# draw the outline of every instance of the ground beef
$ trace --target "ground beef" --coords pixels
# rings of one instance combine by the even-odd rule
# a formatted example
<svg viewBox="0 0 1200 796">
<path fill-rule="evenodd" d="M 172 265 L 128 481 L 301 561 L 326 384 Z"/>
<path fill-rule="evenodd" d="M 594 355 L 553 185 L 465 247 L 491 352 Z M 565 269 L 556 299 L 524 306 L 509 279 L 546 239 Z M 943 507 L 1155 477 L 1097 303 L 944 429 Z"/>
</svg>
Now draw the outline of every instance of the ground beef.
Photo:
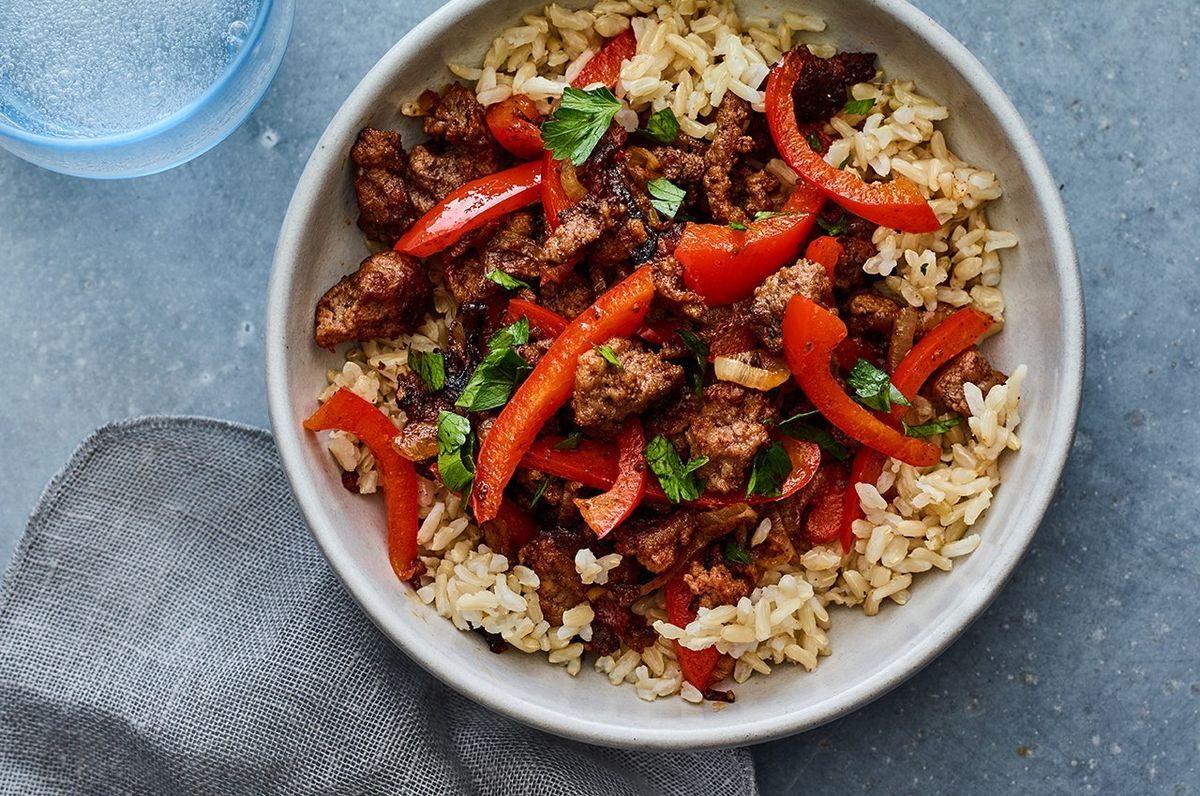
<svg viewBox="0 0 1200 796">
<path fill-rule="evenodd" d="M 798 295 L 802 295 L 819 304 L 827 306 L 833 306 L 832 286 L 823 266 L 802 258 L 795 265 L 780 270 L 770 276 L 755 290 L 749 312 L 750 327 L 769 350 L 779 353 L 782 349 L 782 322 L 789 300 Z"/>
<path fill-rule="evenodd" d="M 706 168 L 704 151 L 702 147 L 683 148 L 678 146 L 656 147 L 651 152 L 658 162 L 658 166 L 662 177 L 681 187 L 700 184 L 703 180 Z"/>
<path fill-rule="evenodd" d="M 735 172 L 736 183 L 741 187 L 740 203 L 746 214 L 752 217 L 761 212 L 770 212 L 775 210 L 774 194 L 778 192 L 780 185 L 779 179 L 764 169 L 756 169 L 742 165 Z"/>
<path fill-rule="evenodd" d="M 445 389 L 433 394 L 415 373 L 405 372 L 397 375 L 395 403 L 405 414 L 407 421 L 396 437 L 396 448 L 407 458 L 413 461 L 425 461 L 437 455 L 437 421 L 440 410 L 453 410 L 454 396 Z M 454 357 L 447 352 L 445 359 L 448 374 L 453 371 Z"/>
<path fill-rule="evenodd" d="M 984 355 L 976 348 L 971 348 L 955 357 L 933 376 L 926 391 L 927 396 L 936 403 L 967 417 L 970 411 L 964 396 L 964 384 L 968 382 L 976 384 L 985 395 L 993 387 L 1005 382 L 1008 378 L 1005 374 L 993 368 Z"/>
<path fill-rule="evenodd" d="M 702 297 L 688 288 L 683 279 L 683 266 L 672 256 L 656 259 L 652 264 L 652 273 L 657 295 L 684 315 L 694 319 L 699 319 L 704 315 L 708 308 Z"/>
<path fill-rule="evenodd" d="M 834 288 L 841 293 L 852 291 L 862 286 L 867 279 L 862 265 L 870 258 L 877 254 L 877 248 L 868 236 L 866 238 L 847 235 L 837 238 L 842 250 L 834 271 Z"/>
<path fill-rule="evenodd" d="M 424 121 L 424 133 L 431 138 L 441 138 L 452 145 L 466 147 L 478 147 L 492 154 L 496 153 L 497 145 L 487 124 L 485 109 L 477 100 L 473 91 L 458 83 L 451 83 L 439 97 L 427 91 L 422 98 L 431 108 Z"/>
<path fill-rule="evenodd" d="M 703 180 L 711 215 L 716 222 L 723 224 L 732 222 L 745 223 L 750 219 L 743 208 L 735 201 L 733 178 L 734 168 L 740 158 L 755 148 L 755 140 L 746 133 L 749 128 L 753 112 L 749 103 L 732 93 L 727 93 L 718 108 L 714 119 L 717 129 L 714 139 L 704 154 L 705 170 Z"/>
<path fill-rule="evenodd" d="M 600 239 L 601 235 L 614 226 L 624 217 L 624 210 L 617 204 L 588 195 L 578 204 L 560 213 L 560 225 L 548 235 L 540 254 L 541 261 L 550 266 L 560 265 L 574 261 L 587 248 Z"/>
<path fill-rule="evenodd" d="M 409 156 L 409 176 L 413 187 L 437 203 L 453 190 L 467 183 L 497 171 L 499 167 L 499 159 L 486 151 L 462 147 L 448 147 L 441 150 L 430 145 L 420 145 L 413 148 Z"/>
<path fill-rule="evenodd" d="M 519 278 L 536 279 L 541 273 L 540 255 L 542 244 L 537 240 L 540 224 L 532 213 L 524 211 L 508 215 L 497 232 L 480 247 L 483 270 L 485 274 L 497 270 Z"/>
<path fill-rule="evenodd" d="M 569 319 L 573 319 L 593 304 L 597 296 L 593 287 L 585 277 L 577 271 L 571 271 L 561 283 L 544 282 L 539 286 L 540 304 Z"/>
<path fill-rule="evenodd" d="M 734 573 L 725 563 L 718 563 L 708 567 L 698 561 L 694 561 L 684 576 L 684 582 L 698 598 L 693 605 L 698 608 L 714 608 L 719 606 L 736 604 L 742 597 L 749 596 L 753 583 L 745 577 Z"/>
<path fill-rule="evenodd" d="M 847 99 L 847 91 L 853 84 L 872 81 L 876 73 L 874 53 L 841 52 L 830 58 L 822 58 L 812 54 L 805 45 L 800 45 L 794 51 L 804 63 L 793 89 L 797 122 L 803 124 L 827 120 L 843 107 Z"/>
<path fill-rule="evenodd" d="M 595 349 L 587 351 L 578 358 L 572 406 L 576 423 L 583 428 L 612 432 L 628 416 L 644 412 L 650 404 L 663 398 L 682 382 L 684 369 L 662 359 L 642 346 L 625 338 L 613 338 L 606 343 L 621 363 L 620 368 L 606 361 Z"/>
<path fill-rule="evenodd" d="M 417 259 L 392 251 L 385 251 L 367 257 L 355 272 L 344 277 L 324 294 L 317 304 L 315 316 L 315 338 L 318 345 L 331 350 L 340 342 L 396 336 L 416 329 L 432 306 L 432 284 L 426 275 L 424 266 Z"/>
<path fill-rule="evenodd" d="M 519 556 L 521 562 L 535 571 L 541 581 L 537 591 L 544 618 L 553 626 L 561 625 L 563 612 L 574 607 L 586 599 L 587 588 L 582 582 L 575 568 L 574 558 L 578 550 L 586 546 L 586 542 L 581 534 L 560 529 L 542 531 L 521 549 Z"/>
<path fill-rule="evenodd" d="M 896 322 L 905 306 L 887 297 L 872 291 L 864 291 L 851 296 L 845 306 L 848 312 L 847 324 L 851 334 L 860 335 L 870 331 L 888 337 L 892 335 Z M 955 308 L 945 305 L 940 305 L 934 311 L 922 310 L 918 312 L 915 340 L 919 338 L 933 329 L 953 313 Z"/>
<path fill-rule="evenodd" d="M 369 239 L 391 245 L 408 230 L 424 210 L 433 203 L 425 196 L 415 196 L 407 181 L 408 161 L 399 133 L 367 127 L 362 130 L 351 150 L 351 158 L 357 168 L 354 185 L 360 211 L 358 225 Z"/>
<path fill-rule="evenodd" d="M 693 512 L 679 511 L 665 517 L 640 519 L 628 522 L 616 529 L 613 534 L 617 552 L 623 556 L 636 558 L 639 564 L 651 573 L 660 574 L 674 566 L 679 555 L 691 541 L 697 529 L 697 521 Z"/>
<path fill-rule="evenodd" d="M 703 403 L 692 419 L 686 434 L 692 457 L 708 456 L 709 461 L 698 473 L 706 479 L 707 489 L 722 494 L 744 489 L 747 470 L 758 450 L 768 442 L 769 436 L 763 421 L 769 418 L 776 419 L 776 415 L 764 394 L 727 382 L 718 382 L 707 387 L 704 392 Z"/>
</svg>

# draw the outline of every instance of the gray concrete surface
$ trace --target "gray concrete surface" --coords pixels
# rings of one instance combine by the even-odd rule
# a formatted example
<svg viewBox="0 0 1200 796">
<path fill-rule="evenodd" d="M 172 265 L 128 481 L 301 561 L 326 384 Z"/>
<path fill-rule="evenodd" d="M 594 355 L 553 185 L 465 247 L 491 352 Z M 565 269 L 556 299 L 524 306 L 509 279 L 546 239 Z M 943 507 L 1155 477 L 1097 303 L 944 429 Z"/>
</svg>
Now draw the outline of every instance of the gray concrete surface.
<svg viewBox="0 0 1200 796">
<path fill-rule="evenodd" d="M 1196 793 L 1200 788 L 1200 504 L 1195 495 L 1200 428 L 1197 413 L 1197 250 L 1191 232 L 1199 205 L 1193 128 L 1200 119 L 1193 58 L 1200 11 L 1185 2 L 919 0 L 919 4 L 973 50 L 1017 102 L 1060 181 L 1078 241 L 1088 307 L 1088 377 L 1080 432 L 1058 499 L 1023 566 L 989 612 L 937 662 L 886 698 L 828 727 L 755 749 L 762 788 L 767 794 L 877 792 Z M 81 438 L 105 421 L 151 412 L 206 414 L 265 426 L 261 319 L 273 242 L 295 181 L 317 137 L 346 94 L 383 51 L 437 2 L 301 3 L 291 49 L 267 99 L 245 126 L 207 156 L 169 173 L 129 182 L 87 182 L 44 172 L 0 152 L 0 271 L 6 279 L 0 343 L 7 360 L 0 372 L 0 562 L 7 560 L 41 488 Z"/>
</svg>

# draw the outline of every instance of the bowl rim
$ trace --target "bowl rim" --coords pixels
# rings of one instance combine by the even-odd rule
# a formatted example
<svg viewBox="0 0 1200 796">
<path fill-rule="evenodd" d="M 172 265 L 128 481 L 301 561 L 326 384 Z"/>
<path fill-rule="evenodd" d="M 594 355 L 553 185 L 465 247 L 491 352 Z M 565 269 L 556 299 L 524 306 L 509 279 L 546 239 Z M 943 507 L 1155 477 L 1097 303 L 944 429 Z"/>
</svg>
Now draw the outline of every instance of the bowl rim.
<svg viewBox="0 0 1200 796">
<path fill-rule="evenodd" d="M 479 687 L 470 672 L 442 666 L 444 662 L 428 644 L 411 643 L 402 624 L 392 618 L 394 608 L 384 596 L 374 592 L 350 556 L 342 556 L 331 542 L 340 530 L 322 523 L 323 508 L 315 488 L 302 477 L 302 463 L 306 456 L 300 433 L 286 425 L 295 416 L 287 379 L 288 342 L 284 337 L 305 210 L 322 175 L 331 167 L 342 168 L 344 154 L 331 145 L 347 126 L 360 120 L 389 88 L 395 64 L 432 37 L 442 35 L 490 0 L 452 0 L 409 31 L 371 69 L 346 99 L 320 138 L 303 171 L 280 230 L 268 290 L 265 338 L 268 409 L 274 436 L 288 481 L 314 538 L 343 584 L 378 628 L 412 659 L 442 682 L 493 711 L 549 733 L 604 746 L 667 750 L 689 750 L 759 743 L 814 728 L 852 712 L 891 691 L 935 659 L 985 611 L 1023 558 L 1054 496 L 1071 447 L 1081 403 L 1085 336 L 1081 279 L 1067 216 L 1056 184 L 1039 149 L 1011 100 L 967 48 L 927 15 L 904 0 L 861 0 L 895 19 L 906 35 L 917 37 L 948 61 L 997 119 L 1030 183 L 1033 211 L 1045 220 L 1056 280 L 1060 290 L 1063 369 L 1048 435 L 1043 440 L 1042 469 L 1050 474 L 1027 495 L 1012 526 L 1019 532 L 955 609 L 876 676 L 822 700 L 800 713 L 784 713 L 731 726 L 657 727 L 616 732 L 611 724 L 511 699 Z"/>
</svg>

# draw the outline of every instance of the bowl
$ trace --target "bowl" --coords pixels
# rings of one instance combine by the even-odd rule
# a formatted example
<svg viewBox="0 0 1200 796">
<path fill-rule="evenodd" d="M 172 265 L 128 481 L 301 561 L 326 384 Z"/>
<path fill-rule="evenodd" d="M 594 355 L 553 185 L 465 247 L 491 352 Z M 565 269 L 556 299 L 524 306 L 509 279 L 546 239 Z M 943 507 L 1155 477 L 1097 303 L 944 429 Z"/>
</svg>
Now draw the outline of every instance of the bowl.
<svg viewBox="0 0 1200 796">
<path fill-rule="evenodd" d="M 931 573 L 915 586 L 908 606 L 887 606 L 876 618 L 842 610 L 830 634 L 833 653 L 812 673 L 786 666 L 737 686 L 737 702 L 720 710 L 672 699 L 644 702 L 629 688 L 615 688 L 588 666 L 574 679 L 536 655 L 492 654 L 476 635 L 460 632 L 417 599 L 392 573 L 385 553 L 382 504 L 347 493 L 321 441 L 301 430 L 301 421 L 314 410 L 326 369 L 338 360 L 312 343 L 313 306 L 326 288 L 355 267 L 368 252 L 353 220 L 357 216 L 348 152 L 360 128 L 367 124 L 400 129 L 409 143 L 420 134 L 414 122 L 400 115 L 400 103 L 449 80 L 446 61 L 478 62 L 494 34 L 539 4 L 526 0 L 455 0 L 429 17 L 389 51 L 350 95 L 319 141 L 300 179 L 280 234 L 269 292 L 266 348 L 269 407 L 276 440 L 294 493 L 317 541 L 337 574 L 374 623 L 415 661 L 457 691 L 499 713 L 551 733 L 606 746 L 664 749 L 692 749 L 755 743 L 818 726 L 866 704 L 912 676 L 955 640 L 995 597 L 1026 551 L 1056 488 L 1073 435 L 1080 398 L 1083 363 L 1083 318 L 1080 282 L 1067 220 L 1055 184 L 1031 136 L 1003 92 L 961 44 L 921 12 L 899 0 L 805 0 L 804 10 L 829 20 L 829 37 L 843 49 L 874 49 L 890 75 L 906 76 L 951 108 L 948 137 L 963 157 L 996 171 L 1007 193 L 990 211 L 993 227 L 1016 231 L 1022 243 L 1005 257 L 1008 330 L 988 343 L 989 354 L 1005 369 L 1026 362 L 1030 370 L 1022 406 L 1024 450 L 1003 462 L 1004 482 L 979 527 L 983 544 L 949 573 Z M 741 0 L 742 16 L 779 13 L 783 7 L 754 0 Z"/>
</svg>

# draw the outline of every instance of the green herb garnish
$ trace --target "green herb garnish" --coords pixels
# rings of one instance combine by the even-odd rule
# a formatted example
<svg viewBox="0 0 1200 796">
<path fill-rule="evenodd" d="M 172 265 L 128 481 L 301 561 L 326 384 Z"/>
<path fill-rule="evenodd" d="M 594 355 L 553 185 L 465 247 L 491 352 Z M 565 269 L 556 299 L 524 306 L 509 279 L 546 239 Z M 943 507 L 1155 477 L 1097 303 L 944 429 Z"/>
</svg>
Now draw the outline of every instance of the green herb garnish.
<svg viewBox="0 0 1200 796">
<path fill-rule="evenodd" d="M 747 231 L 749 227 L 745 224 L 740 222 L 729 222 L 728 227 L 734 230 L 739 231 Z"/>
<path fill-rule="evenodd" d="M 671 108 L 667 107 L 654 113 L 648 118 L 646 127 L 638 131 L 658 143 L 664 145 L 669 145 L 673 143 L 678 135 L 680 128 L 677 118 Z"/>
<path fill-rule="evenodd" d="M 621 103 L 607 87 L 588 90 L 566 87 L 563 93 L 561 104 L 549 119 L 540 126 L 545 148 L 551 151 L 557 160 L 569 160 L 578 167 L 587 160 L 621 108 Z"/>
<path fill-rule="evenodd" d="M 442 482 L 449 490 L 458 494 L 468 494 L 471 489 L 475 473 L 474 454 L 474 434 L 469 420 L 461 415 L 443 410 L 438 415 L 438 453 L 437 458 L 438 474 Z"/>
<path fill-rule="evenodd" d="M 549 483 L 549 478 L 545 478 L 540 483 L 536 489 L 530 501 L 529 506 L 530 509 L 534 508 L 542 497 Z"/>
<path fill-rule="evenodd" d="M 598 355 L 602 357 L 608 364 L 620 370 L 624 369 L 620 360 L 612 348 L 605 343 L 600 345 L 595 345 L 594 349 Z"/>
<path fill-rule="evenodd" d="M 849 224 L 846 214 L 842 214 L 836 221 L 830 222 L 818 216 L 817 223 L 826 234 L 833 237 L 837 237 L 842 235 L 848 230 Z"/>
<path fill-rule="evenodd" d="M 704 380 L 708 365 L 708 359 L 710 352 L 708 345 L 694 333 L 685 329 L 680 329 L 676 331 L 686 345 L 696 356 L 697 368 L 692 377 L 693 387 L 697 402 L 702 398 L 704 386 Z"/>
<path fill-rule="evenodd" d="M 811 132 L 805 137 L 812 150 L 818 153 L 824 153 L 824 146 L 821 139 L 816 132 Z"/>
<path fill-rule="evenodd" d="M 530 285 L 526 282 L 516 278 L 498 269 L 494 269 L 486 274 L 485 278 L 499 285 L 507 290 L 514 290 L 522 288 L 532 289 Z"/>
<path fill-rule="evenodd" d="M 852 155 L 848 155 L 841 163 L 838 167 L 839 170 L 844 170 L 851 161 L 853 157 Z"/>
<path fill-rule="evenodd" d="M 921 424 L 912 426 L 902 421 L 903 432 L 908 436 L 922 438 L 944 433 L 962 422 L 962 418 L 957 416 L 941 420 L 936 420 Z"/>
<path fill-rule="evenodd" d="M 578 448 L 583 435 L 582 431 L 577 429 L 572 431 L 562 440 L 553 446 L 555 450 L 573 450 Z"/>
<path fill-rule="evenodd" d="M 770 497 L 779 497 L 782 493 L 782 486 L 792 471 L 791 459 L 781 444 L 776 442 L 759 452 L 754 458 L 745 496 L 759 495 Z"/>
<path fill-rule="evenodd" d="M 724 552 L 726 562 L 748 565 L 753 563 L 753 556 L 747 551 L 734 539 L 731 538 L 726 541 Z"/>
<path fill-rule="evenodd" d="M 425 384 L 434 393 L 444 388 L 446 379 L 444 357 L 440 352 L 424 352 L 409 349 L 408 358 L 408 364 L 410 368 Z"/>
<path fill-rule="evenodd" d="M 704 488 L 704 481 L 696 477 L 695 472 L 709 462 L 707 457 L 693 458 L 685 464 L 670 441 L 661 435 L 654 438 L 646 447 L 646 455 L 648 464 L 657 477 L 668 499 L 673 503 L 698 499 Z"/>
<path fill-rule="evenodd" d="M 491 351 L 528 344 L 530 333 L 530 325 L 527 317 L 523 316 L 516 321 L 498 330 L 489 341 L 488 346 Z"/>
<path fill-rule="evenodd" d="M 815 443 L 822 449 L 839 460 L 844 460 L 849 457 L 849 450 L 833 436 L 829 430 L 800 418 L 817 413 L 815 412 L 801 414 L 780 423 L 779 427 L 782 432 L 796 439 Z"/>
<path fill-rule="evenodd" d="M 870 98 L 859 100 L 850 100 L 846 102 L 843 108 L 843 113 L 850 115 L 864 115 L 868 113 L 875 104 L 875 99 Z"/>
<path fill-rule="evenodd" d="M 657 211 L 670 218 L 674 218 L 686 196 L 686 191 L 663 178 L 651 179 L 646 185 L 651 198 L 651 204 Z"/>
<path fill-rule="evenodd" d="M 888 374 L 872 365 L 864 359 L 859 359 L 848 376 L 848 383 L 855 393 L 856 399 L 863 405 L 881 412 L 889 412 L 894 404 L 905 406 L 912 405 L 905 397 L 891 382 Z"/>
<path fill-rule="evenodd" d="M 755 222 L 783 216 L 802 215 L 809 215 L 809 213 L 802 211 L 761 211 L 756 213 L 753 219 Z"/>
<path fill-rule="evenodd" d="M 527 318 L 523 317 L 500 330 L 489 340 L 489 352 L 473 373 L 456 403 L 457 407 L 477 412 L 500 407 L 506 404 L 517 386 L 532 369 L 528 362 L 516 352 L 515 347 L 526 344 L 529 338 L 529 324 Z"/>
</svg>

